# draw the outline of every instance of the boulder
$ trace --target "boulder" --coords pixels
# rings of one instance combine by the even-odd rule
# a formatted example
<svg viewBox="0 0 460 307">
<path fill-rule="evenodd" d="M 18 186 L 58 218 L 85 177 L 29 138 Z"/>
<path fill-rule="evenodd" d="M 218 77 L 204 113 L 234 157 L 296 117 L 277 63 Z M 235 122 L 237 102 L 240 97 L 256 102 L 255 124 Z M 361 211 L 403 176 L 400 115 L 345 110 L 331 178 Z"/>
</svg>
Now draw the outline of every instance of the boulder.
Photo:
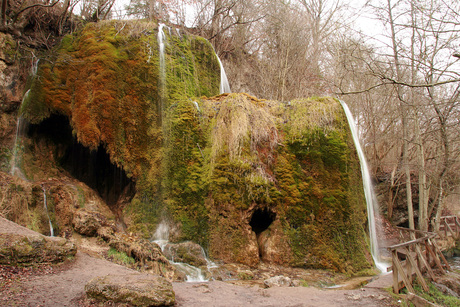
<svg viewBox="0 0 460 307">
<path fill-rule="evenodd" d="M 264 283 L 265 287 L 269 288 L 272 287 L 288 287 L 292 285 L 292 280 L 288 277 L 283 276 L 279 275 L 280 276 L 275 276 L 264 280 Z"/>
<path fill-rule="evenodd" d="M 115 232 L 112 227 L 108 226 L 103 226 L 97 229 L 97 235 L 106 241 L 109 241 L 115 239 Z"/>
<path fill-rule="evenodd" d="M 134 258 L 138 264 L 141 264 L 141 269 L 145 270 L 164 277 L 170 280 L 177 280 L 177 272 L 175 269 L 166 258 L 161 251 L 160 247 L 155 243 L 144 239 L 134 238 L 122 235 L 115 234 L 115 237 L 109 241 L 109 246 L 120 252 L 124 252 L 129 256 Z"/>
<path fill-rule="evenodd" d="M 45 237 L 41 235 L 24 235 L 9 233 L 0 233 L 0 264 L 11 265 L 32 265 L 38 263 L 52 263 L 61 262 L 70 256 L 75 256 L 77 249 L 75 244 L 61 237 Z"/>
<path fill-rule="evenodd" d="M 117 303 L 126 303 L 135 306 L 173 306 L 175 303 L 175 294 L 173 290 L 172 284 L 163 277 L 143 274 L 134 273 L 129 275 L 110 275 L 101 277 L 97 277 L 89 281 L 85 287 L 85 291 L 88 296 L 95 299 L 103 301 L 107 300 Z"/>
<path fill-rule="evenodd" d="M 100 227 L 107 225 L 107 220 L 103 214 L 93 211 L 89 211 L 85 209 L 78 209 L 75 213 L 73 220 L 74 230 L 80 234 L 88 236 L 94 236 L 97 232 Z"/>
<path fill-rule="evenodd" d="M 200 245 L 190 241 L 174 244 L 170 243 L 166 245 L 164 249 L 164 253 L 167 258 L 176 262 L 181 262 L 189 264 L 197 267 L 202 266 L 207 264 L 207 262 L 202 248 Z"/>
</svg>

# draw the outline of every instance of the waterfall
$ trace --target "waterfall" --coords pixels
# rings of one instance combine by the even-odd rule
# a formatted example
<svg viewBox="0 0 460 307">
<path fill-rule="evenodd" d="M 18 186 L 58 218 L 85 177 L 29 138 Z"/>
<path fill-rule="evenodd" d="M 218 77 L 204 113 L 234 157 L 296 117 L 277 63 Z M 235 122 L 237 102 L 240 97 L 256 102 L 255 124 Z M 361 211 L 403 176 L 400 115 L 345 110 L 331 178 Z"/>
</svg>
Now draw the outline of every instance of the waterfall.
<svg viewBox="0 0 460 307">
<path fill-rule="evenodd" d="M 33 61 L 31 68 L 31 74 L 33 78 L 37 73 L 38 69 L 38 66 L 40 59 L 35 60 L 37 61 Z"/>
<path fill-rule="evenodd" d="M 42 187 L 44 200 L 44 209 L 48 218 L 50 231 L 50 236 L 53 237 L 54 237 L 54 231 L 49 214 L 47 206 L 47 203 L 46 190 L 43 185 Z"/>
<path fill-rule="evenodd" d="M 160 23 L 159 26 L 157 38 L 159 46 L 159 51 L 160 73 L 160 87 L 161 93 L 164 97 L 165 93 L 164 92 L 166 84 L 166 74 L 165 53 L 165 43 L 166 37 L 164 33 L 163 28 L 166 26 L 162 23 Z"/>
<path fill-rule="evenodd" d="M 201 111 L 200 109 L 197 101 L 192 101 L 192 102 L 196 108 L 198 112 L 202 112 Z"/>
<path fill-rule="evenodd" d="M 217 53 L 215 53 L 219 63 L 220 67 L 220 75 L 221 79 L 220 86 L 220 94 L 227 93 L 231 93 L 231 91 L 227 77 L 222 63 Z"/>
<path fill-rule="evenodd" d="M 340 100 L 342 106 L 346 115 L 352 134 L 353 139 L 360 161 L 363 185 L 367 207 L 369 230 L 371 252 L 376 266 L 381 272 L 386 272 L 388 265 L 382 261 L 379 249 L 376 230 L 376 217 L 379 213 L 377 200 L 374 192 L 368 167 L 359 139 L 357 128 L 355 124 L 354 119 L 346 103 Z"/>
<path fill-rule="evenodd" d="M 183 272 L 186 276 L 186 282 L 204 282 L 208 281 L 204 276 L 201 269 L 186 263 L 179 262 L 175 262 L 174 259 L 168 259 L 169 262 L 176 267 L 179 271 Z M 164 253 L 165 248 L 169 243 L 169 227 L 166 222 L 162 221 L 158 226 L 155 232 L 154 238 L 154 242 L 158 244 Z M 215 265 L 215 264 L 210 261 L 205 257 L 206 261 Z M 208 269 L 210 266 L 208 263 Z"/>
<path fill-rule="evenodd" d="M 154 238 L 154 242 L 158 244 L 160 247 L 163 252 L 165 247 L 168 243 L 169 237 L 169 227 L 166 222 L 161 222 L 158 226 L 155 232 Z"/>
<path fill-rule="evenodd" d="M 18 176 L 24 180 L 27 180 L 20 168 L 21 157 L 22 151 L 22 137 L 25 131 L 27 124 L 23 117 L 19 116 L 17 120 L 17 124 L 16 129 L 14 145 L 12 155 L 10 162 L 10 174 L 14 176 Z M 29 96 L 30 90 L 28 90 L 25 94 L 22 101 L 26 100 Z"/>
</svg>

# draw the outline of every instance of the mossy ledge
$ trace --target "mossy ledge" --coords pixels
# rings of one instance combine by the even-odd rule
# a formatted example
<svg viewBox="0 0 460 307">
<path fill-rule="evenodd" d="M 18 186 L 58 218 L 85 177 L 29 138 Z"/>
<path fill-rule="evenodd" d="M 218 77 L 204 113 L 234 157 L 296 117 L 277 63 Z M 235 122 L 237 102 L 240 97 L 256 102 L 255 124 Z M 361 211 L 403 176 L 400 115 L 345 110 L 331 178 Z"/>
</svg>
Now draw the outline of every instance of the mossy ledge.
<svg viewBox="0 0 460 307">
<path fill-rule="evenodd" d="M 218 94 L 220 73 L 217 59 L 209 42 L 199 37 L 174 31 L 167 35 L 166 62 L 166 91 L 160 90 L 157 26 L 149 23 L 112 21 L 87 25 L 82 31 L 66 37 L 50 58 L 41 61 L 28 98 L 22 106 L 22 115 L 36 125 L 55 113 L 68 117 L 75 139 L 92 150 L 104 146 L 113 164 L 123 169 L 135 184 L 135 195 L 124 211 L 129 230 L 142 233 L 149 238 L 159 222 L 165 218 L 176 227 L 170 238 L 176 241 L 190 240 L 202 244 L 213 258 L 254 265 L 261 261 L 293 266 L 328 269 L 352 273 L 370 268 L 372 264 L 366 241 L 366 209 L 358 160 L 345 115 L 339 103 L 331 98 L 298 99 L 287 103 L 260 100 L 245 94 Z"/>
</svg>

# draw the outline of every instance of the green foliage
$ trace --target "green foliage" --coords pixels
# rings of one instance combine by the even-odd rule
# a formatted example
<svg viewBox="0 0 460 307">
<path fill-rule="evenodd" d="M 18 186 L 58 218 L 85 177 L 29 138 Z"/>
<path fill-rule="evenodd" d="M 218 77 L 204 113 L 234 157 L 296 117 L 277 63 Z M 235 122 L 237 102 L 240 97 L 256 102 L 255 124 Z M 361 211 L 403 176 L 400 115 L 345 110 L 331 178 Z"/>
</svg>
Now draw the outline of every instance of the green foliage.
<svg viewBox="0 0 460 307">
<path fill-rule="evenodd" d="M 460 306 L 460 299 L 453 296 L 444 294 L 432 283 L 428 282 L 429 290 L 428 292 L 424 291 L 420 284 L 415 284 L 414 287 L 416 294 L 433 303 L 443 306 L 449 307 L 453 307 Z"/>
<path fill-rule="evenodd" d="M 133 258 L 129 256 L 125 253 L 124 252 L 120 252 L 113 248 L 110 248 L 107 255 L 108 255 L 109 259 L 110 259 L 115 262 L 122 265 L 129 266 L 133 265 L 135 262 L 134 258 Z"/>
</svg>

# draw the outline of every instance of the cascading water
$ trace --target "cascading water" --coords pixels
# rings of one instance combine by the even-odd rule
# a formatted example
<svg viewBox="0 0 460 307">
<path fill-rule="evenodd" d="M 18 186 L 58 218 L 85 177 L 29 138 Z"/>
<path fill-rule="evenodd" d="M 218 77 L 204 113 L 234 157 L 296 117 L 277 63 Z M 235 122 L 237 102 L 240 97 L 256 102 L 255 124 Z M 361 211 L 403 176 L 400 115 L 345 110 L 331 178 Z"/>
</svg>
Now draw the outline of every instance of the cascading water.
<svg viewBox="0 0 460 307">
<path fill-rule="evenodd" d="M 386 272 L 388 265 L 382 261 L 379 249 L 376 230 L 376 217 L 378 214 L 378 206 L 372 184 L 370 175 L 365 157 L 362 148 L 360 144 L 356 125 L 355 124 L 353 116 L 346 103 L 342 101 L 340 101 L 346 115 L 350 128 L 354 142 L 360 161 L 363 184 L 367 206 L 369 230 L 371 252 L 376 266 L 381 272 Z"/>
<path fill-rule="evenodd" d="M 12 156 L 10 162 L 10 174 L 14 176 L 18 176 L 24 180 L 27 180 L 20 168 L 21 157 L 22 147 L 22 137 L 25 131 L 27 124 L 23 117 L 19 116 L 17 120 L 15 139 Z M 28 90 L 25 94 L 23 98 L 23 102 L 28 98 L 30 90 Z"/>
<path fill-rule="evenodd" d="M 164 90 L 165 90 L 166 82 L 166 74 L 165 53 L 165 43 L 166 37 L 163 28 L 166 26 L 160 22 L 159 26 L 157 38 L 159 46 L 159 52 L 160 74 L 160 87 L 162 95 L 165 95 Z"/>
<path fill-rule="evenodd" d="M 220 67 L 220 75 L 221 79 L 220 86 L 220 94 L 227 93 L 231 93 L 231 91 L 227 76 L 224 69 L 223 65 L 220 59 L 217 54 L 218 53 L 215 53 L 219 63 Z"/>
<path fill-rule="evenodd" d="M 186 282 L 204 282 L 208 281 L 204 276 L 201 269 L 193 266 L 186 263 L 179 262 L 175 262 L 174 259 L 168 259 L 170 263 L 174 265 L 179 271 L 183 272 L 186 276 Z M 166 247 L 170 245 L 168 240 L 169 238 L 169 227 L 165 222 L 161 222 L 158 226 L 155 232 L 154 238 L 154 242 L 158 244 L 164 253 Z M 217 266 L 207 258 L 203 249 L 203 254 L 206 260 L 208 268 L 213 268 Z"/>
<path fill-rule="evenodd" d="M 192 101 L 192 102 L 196 108 L 198 112 L 202 112 L 201 111 L 199 107 L 198 102 L 194 101 Z"/>
<path fill-rule="evenodd" d="M 44 209 L 48 218 L 50 231 L 50 236 L 53 237 L 54 237 L 54 231 L 49 214 L 47 206 L 47 202 L 46 191 L 44 187 L 42 186 L 44 201 Z"/>
<path fill-rule="evenodd" d="M 33 78 L 37 73 L 38 69 L 38 66 L 40 59 L 35 60 L 37 61 L 33 61 L 31 68 L 31 73 Z"/>
<path fill-rule="evenodd" d="M 171 28 L 160 22 L 158 30 L 157 38 L 159 46 L 159 53 L 160 75 L 160 88 L 161 96 L 164 97 L 166 96 L 166 73 L 165 52 L 165 48 L 166 36 L 164 32 L 164 28 L 167 28 L 171 37 Z M 225 93 L 231 93 L 231 91 L 227 76 L 225 70 L 221 61 L 216 52 L 215 53 L 219 63 L 220 69 L 220 94 Z M 181 35 L 178 29 L 176 29 L 179 36 Z"/>
</svg>

